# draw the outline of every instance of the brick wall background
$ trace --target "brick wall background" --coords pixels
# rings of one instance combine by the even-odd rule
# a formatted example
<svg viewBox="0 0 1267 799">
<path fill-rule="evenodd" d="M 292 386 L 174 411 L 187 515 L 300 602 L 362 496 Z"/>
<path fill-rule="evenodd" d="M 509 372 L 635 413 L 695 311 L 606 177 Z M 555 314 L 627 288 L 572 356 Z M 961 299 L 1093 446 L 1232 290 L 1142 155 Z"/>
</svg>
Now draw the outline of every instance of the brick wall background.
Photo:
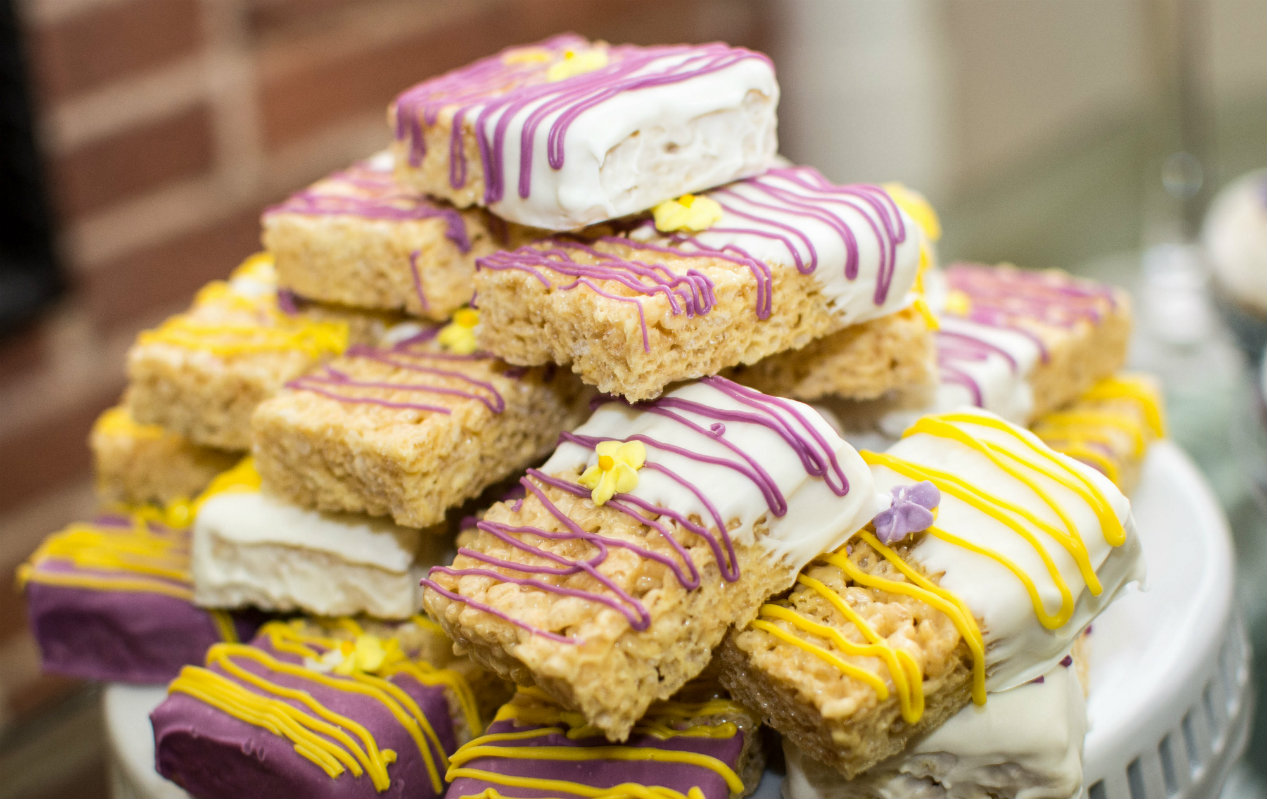
<svg viewBox="0 0 1267 799">
<path fill-rule="evenodd" d="M 94 511 L 86 436 L 95 415 L 118 399 L 124 386 L 124 354 L 136 332 L 183 308 L 199 285 L 222 276 L 258 247 L 258 214 L 291 191 L 388 143 L 385 107 L 398 90 L 499 48 L 567 30 L 615 41 L 644 42 L 723 40 L 762 47 L 766 19 L 754 4 L 729 0 L 215 0 L 26 0 L 17 3 L 33 77 L 39 129 L 69 291 L 37 324 L 0 343 L 0 577 L 10 575 L 44 535 Z M 93 703 L 74 682 L 38 676 L 38 657 L 19 597 L 12 593 L 0 606 L 0 774 L 21 776 L 21 784 L 0 785 L 0 795 L 101 795 L 105 789 Z M 56 740 L 57 728 L 80 727 L 76 752 L 29 760 L 39 739 Z"/>
</svg>

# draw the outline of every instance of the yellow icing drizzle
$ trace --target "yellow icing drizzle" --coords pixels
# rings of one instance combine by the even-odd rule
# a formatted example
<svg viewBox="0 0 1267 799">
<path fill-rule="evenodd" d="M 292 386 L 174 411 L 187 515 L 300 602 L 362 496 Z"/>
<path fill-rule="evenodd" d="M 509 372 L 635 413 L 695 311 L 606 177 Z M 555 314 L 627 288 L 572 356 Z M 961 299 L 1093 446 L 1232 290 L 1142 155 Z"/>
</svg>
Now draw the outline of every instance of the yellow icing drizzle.
<svg viewBox="0 0 1267 799">
<path fill-rule="evenodd" d="M 356 669 L 342 677 L 324 673 L 314 668 L 281 660 L 258 648 L 241 644 L 218 644 L 207 653 L 207 668 L 185 667 L 168 691 L 186 693 L 236 718 L 291 740 L 295 751 L 334 778 L 347 771 L 358 777 L 366 773 L 380 793 L 391 784 L 386 768 L 398 758 L 394 750 L 380 750 L 368 728 L 320 704 L 307 691 L 287 687 L 243 667 L 242 661 L 254 662 L 270 672 L 374 699 L 390 712 L 412 740 L 424 762 L 434 792 L 443 792 L 442 774 L 447 764 L 440 738 L 413 697 L 387 678 L 403 672 L 425 685 L 445 684 L 454 688 L 469 722 L 479 723 L 470 686 L 456 673 L 406 659 L 393 638 L 382 648 L 389 656 L 376 665 L 377 674 Z M 326 652 L 340 652 L 349 641 L 336 635 L 308 634 L 301 628 L 302 622 L 273 622 L 260 631 L 278 651 L 319 662 Z M 324 621 L 326 629 L 358 636 L 358 640 L 369 637 L 354 619 Z M 228 676 L 210 670 L 211 665 L 221 668 Z"/>
<path fill-rule="evenodd" d="M 1109 444 L 1113 441 L 1112 430 L 1118 430 L 1131 439 L 1131 452 L 1133 457 L 1140 457 L 1146 448 L 1147 440 L 1143 422 L 1130 413 L 1101 410 L 1086 410 L 1072 409 L 1045 414 L 1034 426 L 1033 433 L 1044 439 L 1058 439 L 1070 441 Z"/>
<path fill-rule="evenodd" d="M 451 757 L 447 780 L 467 777 L 502 786 L 531 789 L 555 796 L 659 798 L 691 799 L 703 796 L 696 787 L 685 794 L 668 788 L 627 783 L 609 788 L 600 788 L 566 780 L 502 774 L 471 767 L 466 764 L 480 757 L 525 760 L 550 760 L 576 762 L 595 760 L 644 761 L 687 764 L 712 771 L 725 781 L 733 797 L 744 792 L 743 780 L 727 764 L 708 754 L 615 744 L 591 747 L 574 747 L 551 745 L 497 746 L 502 742 L 527 740 L 550 735 L 563 735 L 572 741 L 602 734 L 579 714 L 555 705 L 538 688 L 520 688 L 517 699 L 501 707 L 496 717 L 499 722 L 509 720 L 528 729 L 485 734 L 463 746 Z M 649 735 L 661 740 L 677 737 L 725 738 L 735 735 L 739 727 L 733 722 L 682 724 L 690 720 L 744 712 L 733 702 L 722 697 L 698 702 L 664 701 L 655 703 L 633 730 L 634 734 Z M 503 797 L 494 786 L 480 792 L 479 797 Z"/>
<path fill-rule="evenodd" d="M 221 640 L 227 643 L 240 643 L 234 623 L 231 614 L 226 611 L 217 609 L 210 609 L 208 611 L 219 633 Z"/>
<path fill-rule="evenodd" d="M 1138 405 L 1151 432 L 1159 438 L 1166 435 L 1161 399 L 1154 385 L 1148 379 L 1133 375 L 1119 375 L 1114 377 L 1104 379 L 1095 384 L 1079 398 L 1083 401 L 1118 399 L 1131 399 Z"/>
<path fill-rule="evenodd" d="M 398 673 L 405 673 L 420 683 L 429 687 L 444 685 L 456 699 L 468 729 L 473 731 L 482 730 L 484 726 L 478 708 L 478 702 L 467 680 L 459 673 L 450 669 L 438 669 L 422 661 L 406 658 L 398 658 L 385 664 L 377 671 L 383 678 Z M 303 631 L 298 624 L 270 623 L 260 630 L 260 634 L 267 635 L 271 646 L 277 650 L 309 660 L 320 660 L 323 650 L 338 650 L 347 639 L 331 636 L 321 636 Z M 343 631 L 355 639 L 365 634 L 362 626 L 353 619 L 344 617 L 323 622 Z M 413 623 L 437 635 L 447 638 L 440 626 L 424 616 L 416 615 L 410 618 Z"/>
<path fill-rule="evenodd" d="M 1039 622 L 1049 630 L 1061 627 L 1072 617 L 1075 605 L 1071 589 L 1045 547 L 1039 542 L 1035 531 L 1042 532 L 1065 549 L 1075 562 L 1091 594 L 1098 594 L 1103 590 L 1076 525 L 1031 475 L 1041 474 L 1079 496 L 1096 514 L 1107 543 L 1116 547 L 1125 541 L 1125 530 L 1103 494 L 1083 475 L 1051 451 L 1046 451 L 1005 422 L 979 415 L 949 414 L 919 419 L 903 436 L 921 433 L 948 438 L 986 457 L 997 467 L 1026 487 L 1062 521 L 1063 531 L 1019 505 L 985 493 L 948 472 L 912 464 L 888 454 L 861 452 L 862 457 L 869 465 L 886 467 L 911 480 L 930 480 L 942 491 L 1011 528 L 1033 548 L 1061 596 L 1060 608 L 1053 614 L 1044 606 L 1032 577 L 1004 555 L 971 543 L 934 526 L 927 533 L 995 561 L 1017 576 L 1030 597 Z M 1010 448 L 972 436 L 954 423 L 976 424 L 1007 434 L 1019 448 Z"/>
<path fill-rule="evenodd" d="M 31 581 L 62 586 L 159 593 L 183 599 L 191 598 L 188 544 L 186 536 L 153 531 L 143 519 L 134 518 L 128 528 L 99 526 L 86 523 L 76 523 L 48 537 L 18 570 L 19 585 Z M 121 573 L 118 575 L 84 575 L 38 571 L 37 566 L 49 560 L 67 561 L 77 568 Z"/>
<path fill-rule="evenodd" d="M 698 786 L 693 787 L 685 794 L 664 786 L 646 786 L 635 783 L 624 783 L 608 788 L 598 788 L 567 781 L 538 778 L 516 777 L 478 769 L 465 767 L 451 771 L 452 778 L 469 777 L 488 782 L 497 782 L 507 787 L 515 787 L 541 791 L 553 796 L 573 795 L 587 799 L 705 799 L 703 792 Z M 462 799 L 507 799 L 506 795 L 490 786 L 478 794 L 462 797 Z"/>
<path fill-rule="evenodd" d="M 1098 466 L 1115 484 L 1119 483 L 1120 471 L 1118 459 L 1095 446 L 1107 447 L 1111 452 L 1119 434 L 1128 437 L 1132 445 L 1130 458 L 1142 458 L 1150 439 L 1165 436 L 1165 429 L 1160 398 L 1154 386 L 1145 378 L 1125 375 L 1102 380 L 1082 395 L 1072 408 L 1043 415 L 1033 426 L 1032 431 L 1057 451 Z M 1134 412 L 1120 405 L 1124 401 L 1133 403 Z"/>
<path fill-rule="evenodd" d="M 183 316 L 170 317 L 156 329 L 142 332 L 137 336 L 141 344 L 159 343 L 206 352 L 219 356 L 231 356 L 264 352 L 297 351 L 313 357 L 344 352 L 349 342 L 348 324 L 341 322 L 307 320 L 279 315 L 270 321 L 271 327 L 262 324 L 205 322 Z"/>
<path fill-rule="evenodd" d="M 224 493 L 258 493 L 261 489 L 262 480 L 254 464 L 253 456 L 248 455 L 232 467 L 216 476 L 192 504 L 190 511 L 192 518 L 210 498 Z"/>
<path fill-rule="evenodd" d="M 907 187 L 903 184 L 895 182 L 882 184 L 883 189 L 890 195 L 893 200 L 919 227 L 927 239 L 934 241 L 940 239 L 942 231 L 938 216 L 930 203 L 921 193 Z"/>
<path fill-rule="evenodd" d="M 186 666 L 169 686 L 169 693 L 184 693 L 205 704 L 250 724 L 292 741 L 296 752 L 317 765 L 332 779 L 347 771 L 359 778 L 367 768 L 377 765 L 385 776 L 386 764 L 395 760 L 393 751 L 389 762 L 388 753 L 363 751 L 338 725 L 313 716 L 280 700 L 260 696 L 217 673 L 201 667 Z"/>
<path fill-rule="evenodd" d="M 115 406 L 104 411 L 96 420 L 93 427 L 95 433 L 110 436 L 127 437 L 137 439 L 153 440 L 161 438 L 168 433 L 161 426 L 150 424 L 141 424 L 135 421 L 123 406 Z"/>
<path fill-rule="evenodd" d="M 214 307 L 247 316 L 247 320 L 213 321 L 198 318 L 196 313 L 181 314 L 167 319 L 158 328 L 141 332 L 137 339 L 140 344 L 159 343 L 226 357 L 260 352 L 297 351 L 313 357 L 344 352 L 349 343 L 349 330 L 346 322 L 317 320 L 284 314 L 279 308 L 275 290 L 249 293 L 240 284 L 247 281 L 275 288 L 276 282 L 272 256 L 266 252 L 250 257 L 233 271 L 230 281 L 213 281 L 198 291 L 193 304 L 194 311 Z"/>
<path fill-rule="evenodd" d="M 968 413 L 947 413 L 936 416 L 923 417 L 904 432 L 903 438 L 921 432 L 952 437 L 961 443 L 985 454 L 987 450 L 1010 458 L 1033 473 L 1041 474 L 1079 496 L 1095 513 L 1106 542 L 1115 547 L 1125 542 L 1126 532 L 1108 500 L 1089 478 L 1025 431 L 999 419 Z M 962 424 L 983 426 L 1004 434 L 1036 459 L 1028 460 L 1015 450 L 972 438 L 953 425 Z M 1069 525 L 1069 539 L 1085 549 L 1076 529 L 1061 510 L 1059 503 L 1055 503 L 1028 477 L 1002 465 L 994 456 L 990 455 L 992 461 L 1027 485 L 1057 512 L 1058 516 Z"/>
<path fill-rule="evenodd" d="M 861 644 L 844 637 L 838 629 L 811 620 L 782 604 L 768 604 L 761 609 L 760 617 L 751 624 L 754 628 L 764 630 L 832 665 L 844 674 L 870 684 L 882 702 L 889 696 L 888 685 L 875 673 L 846 661 L 829 650 L 775 625 L 771 620 L 781 620 L 808 634 L 829 640 L 846 655 L 878 658 L 884 661 L 894 686 L 904 720 L 912 725 L 921 718 L 924 710 L 923 679 L 919 666 L 908 652 L 890 646 L 848 604 L 842 597 L 821 581 L 802 573 L 797 581 L 827 601 L 860 633 L 867 643 Z M 923 577 L 866 529 L 857 534 L 911 582 L 898 581 L 867 574 L 851 561 L 844 547 L 820 558 L 820 562 L 835 566 L 854 584 L 912 597 L 944 613 L 956 627 L 972 652 L 974 661 L 973 700 L 980 704 L 985 702 L 985 652 L 983 636 L 975 619 L 962 601 L 951 593 Z"/>
</svg>

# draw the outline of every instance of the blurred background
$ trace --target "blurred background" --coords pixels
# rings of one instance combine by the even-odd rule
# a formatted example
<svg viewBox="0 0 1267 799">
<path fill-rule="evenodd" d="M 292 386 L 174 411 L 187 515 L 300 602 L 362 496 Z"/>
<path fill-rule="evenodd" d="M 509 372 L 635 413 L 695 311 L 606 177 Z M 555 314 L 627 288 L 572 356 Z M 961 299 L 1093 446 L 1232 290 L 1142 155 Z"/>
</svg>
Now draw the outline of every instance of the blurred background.
<svg viewBox="0 0 1267 799">
<path fill-rule="evenodd" d="M 885 0 L 462 0 L 0 0 L 0 425 L 0 574 L 10 574 L 45 534 L 94 511 L 86 436 L 94 416 L 117 400 L 124 385 L 123 356 L 137 331 L 184 307 L 198 286 L 222 276 L 258 247 L 259 211 L 304 184 L 386 145 L 385 106 L 409 84 L 497 49 L 566 30 L 618 42 L 727 41 L 768 51 L 780 72 L 782 151 L 840 181 L 900 180 L 925 192 L 943 215 L 942 259 L 1006 260 L 1029 266 L 1060 266 L 1132 287 L 1141 309 L 1135 362 L 1163 373 L 1174 411 L 1176 436 L 1202 463 L 1232 519 L 1242 557 L 1241 589 L 1254 636 L 1264 642 L 1267 527 L 1255 482 L 1267 468 L 1261 445 L 1261 400 L 1251 386 L 1258 319 L 1206 291 L 1208 271 L 1194 243 L 1212 196 L 1237 176 L 1267 165 L 1267 4 L 1260 0 Z M 96 698 L 86 686 L 40 675 L 21 600 L 13 594 L 0 605 L 0 776 L 0 795 L 103 796 L 105 785 Z M 1259 733 L 1255 760 L 1267 763 L 1267 737 Z"/>
</svg>

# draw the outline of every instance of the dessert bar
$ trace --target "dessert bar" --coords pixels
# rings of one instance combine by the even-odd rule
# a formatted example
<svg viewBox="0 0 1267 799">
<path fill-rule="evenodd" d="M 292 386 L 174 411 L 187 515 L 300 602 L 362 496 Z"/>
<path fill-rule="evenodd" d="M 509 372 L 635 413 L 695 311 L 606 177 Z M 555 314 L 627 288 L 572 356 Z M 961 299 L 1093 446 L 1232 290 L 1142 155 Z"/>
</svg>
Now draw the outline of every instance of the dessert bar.
<svg viewBox="0 0 1267 799">
<path fill-rule="evenodd" d="M 588 41 L 574 35 L 560 35 L 530 46 L 511 48 L 407 89 L 389 108 L 399 178 L 417 190 L 460 206 L 482 205 L 508 221 L 551 230 L 572 230 L 645 210 L 665 200 L 753 175 L 771 164 L 777 151 L 776 114 L 779 91 L 770 59 L 759 53 L 719 44 L 641 47 Z"/>
<path fill-rule="evenodd" d="M 852 535 L 874 515 L 878 505 L 869 472 L 856 454 L 811 407 L 764 395 L 720 377 L 681 386 L 655 402 L 634 405 L 611 399 L 574 432 L 564 434 L 552 458 L 521 480 L 526 496 L 490 507 L 449 566 L 433 568 L 424 584 L 426 609 L 475 660 L 522 685 L 534 684 L 614 740 L 624 740 L 654 699 L 666 699 L 704 669 L 730 624 L 747 624 L 767 597 L 789 587 L 803 564 Z"/>
</svg>

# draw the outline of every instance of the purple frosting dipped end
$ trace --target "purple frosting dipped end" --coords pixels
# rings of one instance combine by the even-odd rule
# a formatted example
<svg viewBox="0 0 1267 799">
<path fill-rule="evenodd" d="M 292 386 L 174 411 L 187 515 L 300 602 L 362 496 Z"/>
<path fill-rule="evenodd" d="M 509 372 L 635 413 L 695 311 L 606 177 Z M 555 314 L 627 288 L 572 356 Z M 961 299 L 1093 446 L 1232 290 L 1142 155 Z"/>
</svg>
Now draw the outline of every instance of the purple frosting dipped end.
<svg viewBox="0 0 1267 799">
<path fill-rule="evenodd" d="M 40 649 L 44 671 L 85 679 L 142 684 L 163 684 L 176 676 L 183 665 L 200 662 L 209 646 L 223 640 L 221 630 L 209 612 L 184 600 L 158 594 L 71 588 L 32 582 L 26 592 L 30 625 Z M 239 637 L 248 639 L 259 625 L 260 617 L 254 613 L 234 613 L 229 619 Z"/>
<path fill-rule="evenodd" d="M 255 611 L 239 612 L 210 611 L 193 605 L 189 570 L 189 531 L 131 518 L 113 516 L 71 526 L 49 537 L 18 572 L 27 600 L 29 623 L 41 651 L 44 670 L 80 678 L 114 682 L 161 684 L 173 678 L 184 664 L 200 663 L 209 646 L 224 640 L 248 640 L 263 621 L 263 615 Z"/>
<path fill-rule="evenodd" d="M 425 685 L 409 673 L 340 675 L 303 667 L 301 657 L 272 648 L 266 628 L 249 646 L 228 646 L 210 651 L 208 668 L 188 668 L 171 687 L 169 695 L 150 715 L 155 737 L 157 771 L 196 797 L 259 797 L 300 796 L 321 799 L 365 797 L 439 797 L 443 792 L 447 756 L 456 749 L 455 732 L 444 685 Z M 296 741 L 228 712 L 192 694 L 211 685 L 211 697 L 227 697 L 234 706 L 242 706 L 241 696 L 257 697 L 246 705 L 261 711 L 258 722 L 286 719 L 291 729 L 302 729 L 324 743 L 317 748 L 338 773 L 333 774 L 300 752 Z M 377 786 L 365 753 L 382 752 L 386 773 Z M 367 684 L 379 688 L 372 693 L 362 690 Z M 298 712 L 298 716 L 286 715 L 286 706 Z M 286 663 L 298 669 L 286 674 Z M 250 684 L 258 679 L 269 687 Z M 421 731 L 416 739 L 409 728 Z"/>
</svg>

